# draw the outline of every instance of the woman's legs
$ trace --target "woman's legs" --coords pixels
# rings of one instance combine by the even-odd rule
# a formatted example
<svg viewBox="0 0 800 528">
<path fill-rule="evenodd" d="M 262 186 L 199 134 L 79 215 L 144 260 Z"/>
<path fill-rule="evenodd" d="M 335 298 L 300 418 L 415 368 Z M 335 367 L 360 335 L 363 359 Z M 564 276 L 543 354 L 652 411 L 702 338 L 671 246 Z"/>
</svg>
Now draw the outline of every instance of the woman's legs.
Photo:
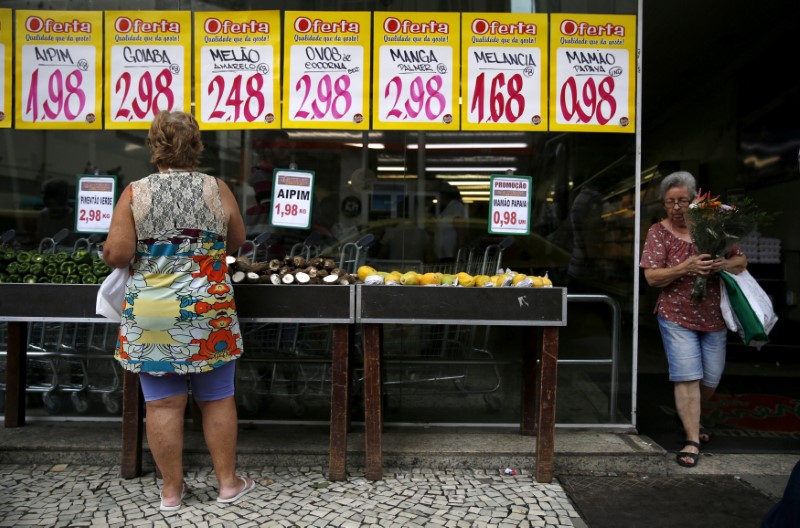
<svg viewBox="0 0 800 528">
<path fill-rule="evenodd" d="M 180 503 L 183 481 L 183 473 L 182 456 L 184 437 L 184 418 L 187 401 L 186 393 L 146 402 L 146 430 L 148 443 L 156 464 L 161 473 L 163 480 L 161 495 L 164 505 L 169 506 L 175 505 Z"/>
<path fill-rule="evenodd" d="M 214 468 L 219 484 L 219 495 L 222 499 L 236 495 L 243 487 L 242 481 L 236 477 L 236 456 L 238 420 L 234 397 L 230 396 L 220 400 L 208 401 L 196 401 L 202 413 L 204 437 L 211 456 Z"/>
<path fill-rule="evenodd" d="M 686 437 L 685 440 L 691 441 L 699 443 L 700 420 L 701 408 L 701 399 L 700 380 L 695 381 L 679 382 L 675 382 L 674 387 L 674 394 L 676 409 L 683 425 Z M 687 444 L 682 450 L 694 453 L 699 453 L 699 448 Z"/>
</svg>

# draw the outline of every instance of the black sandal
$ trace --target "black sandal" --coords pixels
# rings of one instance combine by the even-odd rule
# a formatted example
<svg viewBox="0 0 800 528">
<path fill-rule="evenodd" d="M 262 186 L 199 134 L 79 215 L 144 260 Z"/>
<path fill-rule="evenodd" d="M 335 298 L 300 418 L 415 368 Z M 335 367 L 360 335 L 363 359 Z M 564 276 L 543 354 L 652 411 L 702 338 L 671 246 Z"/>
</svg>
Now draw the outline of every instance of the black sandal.
<svg viewBox="0 0 800 528">
<path fill-rule="evenodd" d="M 676 460 L 677 464 L 683 467 L 694 467 L 697 465 L 700 453 L 696 453 L 685 451 L 679 451 L 676 456 Z M 684 446 L 692 446 L 700 449 L 701 446 L 699 442 L 689 440 L 684 441 Z M 683 459 L 689 458 L 692 462 L 687 462 Z"/>
</svg>

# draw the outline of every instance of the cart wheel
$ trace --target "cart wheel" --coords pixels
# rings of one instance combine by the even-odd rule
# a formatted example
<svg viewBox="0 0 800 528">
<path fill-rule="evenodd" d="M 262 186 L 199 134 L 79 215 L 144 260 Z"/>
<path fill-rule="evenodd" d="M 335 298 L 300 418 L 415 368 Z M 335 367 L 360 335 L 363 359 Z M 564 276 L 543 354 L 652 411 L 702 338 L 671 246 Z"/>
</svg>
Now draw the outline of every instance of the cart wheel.
<svg viewBox="0 0 800 528">
<path fill-rule="evenodd" d="M 58 414 L 62 407 L 62 402 L 60 396 L 54 393 L 50 392 L 46 392 L 42 394 L 42 398 L 47 414 Z"/>
<path fill-rule="evenodd" d="M 104 393 L 101 398 L 105 408 L 108 413 L 115 415 L 119 413 L 121 406 L 120 402 L 118 397 L 113 395 L 110 393 Z"/>
<path fill-rule="evenodd" d="M 81 392 L 72 392 L 70 395 L 70 399 L 75 409 L 78 413 L 83 414 L 87 412 L 89 408 L 89 401 L 87 395 Z"/>
</svg>

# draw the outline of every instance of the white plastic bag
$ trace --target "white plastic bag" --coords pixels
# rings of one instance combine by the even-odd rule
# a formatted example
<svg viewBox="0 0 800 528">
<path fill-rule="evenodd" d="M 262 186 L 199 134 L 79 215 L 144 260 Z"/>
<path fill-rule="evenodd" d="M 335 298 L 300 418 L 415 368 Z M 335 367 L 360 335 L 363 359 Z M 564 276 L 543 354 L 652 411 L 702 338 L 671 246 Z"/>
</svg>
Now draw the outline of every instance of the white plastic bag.
<svg viewBox="0 0 800 528">
<path fill-rule="evenodd" d="M 115 322 L 120 322 L 122 309 L 124 302 L 125 285 L 129 276 L 129 270 L 126 266 L 125 268 L 116 268 L 105 278 L 101 284 L 97 295 L 96 306 L 96 313 L 105 317 Z"/>
</svg>

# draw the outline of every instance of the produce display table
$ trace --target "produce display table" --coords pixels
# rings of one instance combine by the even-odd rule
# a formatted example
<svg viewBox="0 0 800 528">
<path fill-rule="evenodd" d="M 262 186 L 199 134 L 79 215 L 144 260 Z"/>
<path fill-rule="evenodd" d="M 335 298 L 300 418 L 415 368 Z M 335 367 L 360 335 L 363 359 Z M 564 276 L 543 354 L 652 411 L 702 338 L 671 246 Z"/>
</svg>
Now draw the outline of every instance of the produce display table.
<svg viewBox="0 0 800 528">
<path fill-rule="evenodd" d="M 346 476 L 347 429 L 349 420 L 349 330 L 354 322 L 355 286 L 309 286 L 235 285 L 235 293 L 238 313 L 242 322 L 277 323 L 326 323 L 332 325 L 331 410 L 329 468 L 329 479 L 344 480 Z M 87 322 L 108 323 L 107 319 L 97 316 L 94 312 L 98 285 L 0 284 L 0 321 L 8 321 L 8 340 L 5 427 L 17 427 L 25 424 L 25 403 L 28 323 L 37 321 L 54 322 Z M 143 404 L 140 394 L 137 376 L 125 371 L 123 386 L 122 447 L 121 471 L 124 478 L 133 478 L 140 475 L 142 463 Z"/>
<path fill-rule="evenodd" d="M 460 288 L 356 285 L 356 322 L 363 324 L 365 433 L 365 477 L 371 480 L 379 480 L 383 478 L 381 436 L 382 426 L 381 339 L 380 325 L 388 323 L 397 324 L 441 324 L 533 327 L 537 330 L 531 353 L 522 354 L 522 409 L 519 432 L 524 435 L 536 435 L 536 460 L 535 477 L 538 482 L 552 482 L 556 401 L 556 383 L 558 351 L 558 327 L 567 325 L 567 290 L 562 288 Z M 541 351 L 540 367 L 537 377 L 536 358 L 539 347 Z M 534 399 L 538 404 L 534 410 Z"/>
</svg>

